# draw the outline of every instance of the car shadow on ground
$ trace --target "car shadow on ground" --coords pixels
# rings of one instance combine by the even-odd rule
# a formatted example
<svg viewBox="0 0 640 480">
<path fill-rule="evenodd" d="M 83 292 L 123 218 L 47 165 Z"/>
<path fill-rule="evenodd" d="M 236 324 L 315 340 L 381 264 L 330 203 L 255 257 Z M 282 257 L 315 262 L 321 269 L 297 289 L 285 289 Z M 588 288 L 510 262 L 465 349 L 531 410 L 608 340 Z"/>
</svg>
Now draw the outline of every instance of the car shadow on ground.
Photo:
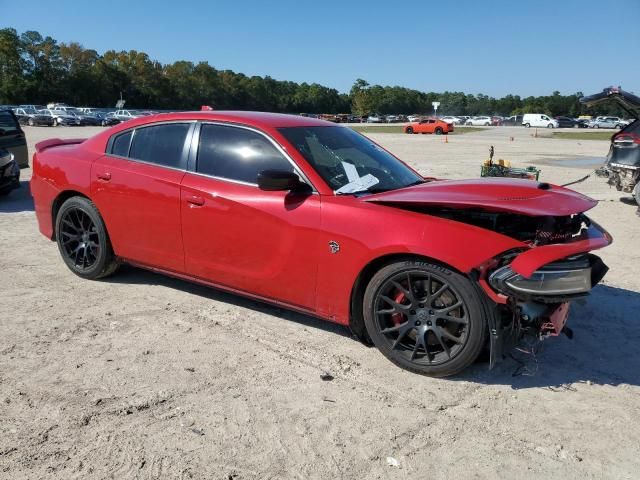
<svg viewBox="0 0 640 480">
<path fill-rule="evenodd" d="M 235 306 L 248 309 L 298 323 L 305 326 L 319 329 L 356 340 L 347 327 L 291 310 L 230 293 L 217 289 L 156 273 L 127 265 L 123 265 L 117 274 L 101 281 L 110 283 L 129 284 L 144 284 L 159 285 L 171 288 L 212 300 L 226 303 Z M 274 329 L 278 327 L 274 325 Z"/>
<path fill-rule="evenodd" d="M 0 213 L 12 213 L 34 211 L 34 205 L 29 188 L 29 181 L 25 180 L 21 180 L 19 188 L 12 191 L 7 195 L 0 198 Z"/>
<path fill-rule="evenodd" d="M 573 383 L 588 383 L 613 386 L 623 384 L 640 386 L 640 299 L 640 293 L 599 284 L 582 304 L 576 302 L 572 305 L 568 325 L 575 332 L 572 341 L 563 335 L 544 340 L 535 356 L 519 352 L 513 352 L 514 358 L 507 358 L 492 371 L 487 371 L 487 364 L 477 364 L 455 379 L 490 384 L 510 385 L 515 389 L 546 387 L 553 390 L 571 389 Z"/>
<path fill-rule="evenodd" d="M 462 373 L 449 379 L 453 381 L 463 381 L 494 385 L 508 385 L 515 389 L 545 387 L 553 390 L 571 389 L 571 384 L 589 382 L 602 385 L 616 385 L 623 384 L 640 385 L 640 293 L 599 284 L 582 304 L 576 302 L 572 305 L 568 325 L 573 329 L 574 337 L 572 341 L 565 336 L 552 337 L 542 342 L 535 356 L 515 351 L 512 358 L 508 357 L 490 371 L 488 361 L 485 357 Z M 263 313 L 353 339 L 363 348 L 368 348 L 354 338 L 348 328 L 310 316 L 219 290 L 125 265 L 118 274 L 103 281 L 124 284 L 149 284 L 165 286 L 213 300 Z"/>
</svg>

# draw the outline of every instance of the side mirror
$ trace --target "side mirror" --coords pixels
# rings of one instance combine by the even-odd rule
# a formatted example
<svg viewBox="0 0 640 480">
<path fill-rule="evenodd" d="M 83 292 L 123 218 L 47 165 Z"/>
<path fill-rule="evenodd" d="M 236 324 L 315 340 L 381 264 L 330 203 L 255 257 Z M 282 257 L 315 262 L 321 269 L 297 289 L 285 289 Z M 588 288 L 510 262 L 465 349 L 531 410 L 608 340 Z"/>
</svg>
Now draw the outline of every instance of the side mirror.
<svg viewBox="0 0 640 480">
<path fill-rule="evenodd" d="M 3 149 L 0 149 L 0 167 L 4 167 L 6 165 L 10 163 L 14 160 L 14 154 Z"/>
<path fill-rule="evenodd" d="M 288 171 L 280 170 L 264 170 L 258 174 L 257 181 L 259 188 L 266 191 L 294 191 L 301 190 L 309 186 L 305 183 L 301 182 L 297 174 Z"/>
</svg>

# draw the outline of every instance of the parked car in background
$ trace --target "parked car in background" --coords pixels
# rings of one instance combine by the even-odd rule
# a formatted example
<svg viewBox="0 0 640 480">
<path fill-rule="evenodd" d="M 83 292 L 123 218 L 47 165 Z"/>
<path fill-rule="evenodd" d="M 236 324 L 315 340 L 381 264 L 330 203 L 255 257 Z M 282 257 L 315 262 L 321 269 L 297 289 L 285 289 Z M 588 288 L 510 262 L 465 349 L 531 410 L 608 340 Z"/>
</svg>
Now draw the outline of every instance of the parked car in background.
<svg viewBox="0 0 640 480">
<path fill-rule="evenodd" d="M 45 106 L 41 105 L 25 104 L 27 105 L 20 105 L 16 108 L 20 108 L 28 110 L 40 110 L 46 108 Z"/>
<path fill-rule="evenodd" d="M 14 110 L 14 112 L 19 121 L 20 125 L 39 126 L 53 126 L 53 121 L 52 117 L 46 115 L 40 114 L 36 110 L 27 108 L 19 107 Z"/>
<path fill-rule="evenodd" d="M 491 119 L 491 125 L 494 126 L 502 126 L 503 124 L 503 117 L 497 116 L 492 116 Z"/>
<path fill-rule="evenodd" d="M 545 114 L 525 114 L 523 117 L 522 124 L 524 127 L 549 128 L 558 128 L 558 121 L 552 118 Z"/>
<path fill-rule="evenodd" d="M 583 213 L 597 205 L 596 200 L 559 186 L 515 179 L 428 180 L 368 138 L 346 127 L 306 117 L 255 112 L 177 112 L 175 113 L 131 120 L 86 140 L 51 139 L 37 144 L 31 186 L 39 232 L 56 243 L 63 263 L 78 277 L 95 280 L 114 274 L 121 263 L 129 263 L 308 314 L 349 327 L 360 339 L 372 341 L 391 362 L 412 372 L 439 377 L 454 374 L 470 366 L 486 350 L 492 367 L 526 336 L 531 342 L 563 332 L 572 299 L 586 296 L 604 276 L 608 268 L 591 252 L 611 244 L 610 234 Z M 279 334 L 275 323 L 271 335 Z"/>
<path fill-rule="evenodd" d="M 582 118 L 577 118 L 576 121 L 576 126 L 579 128 L 589 128 L 590 119 Z"/>
<path fill-rule="evenodd" d="M 466 119 L 465 125 L 476 126 L 490 126 L 491 124 L 491 118 L 487 116 L 475 116 L 477 117 L 472 117 L 467 120 Z"/>
<path fill-rule="evenodd" d="M 397 115 L 387 115 L 385 118 L 385 122 L 388 123 L 396 123 L 400 121 L 400 117 Z"/>
<path fill-rule="evenodd" d="M 102 112 L 97 112 L 97 116 L 99 117 L 101 122 L 101 126 L 112 126 L 121 123 L 121 120 L 115 116 L 115 112 L 110 112 L 106 113 Z"/>
<path fill-rule="evenodd" d="M 440 120 L 453 125 L 458 125 L 464 122 L 459 118 L 454 116 L 443 116 L 445 117 L 441 117 Z"/>
<path fill-rule="evenodd" d="M 51 117 L 53 126 L 80 126 L 80 120 L 76 116 L 65 111 L 56 110 L 48 109 L 38 110 L 38 115 L 43 115 Z"/>
<path fill-rule="evenodd" d="M 25 168 L 29 166 L 29 160 L 25 135 L 13 111 L 6 109 L 0 111 L 0 148 L 8 152 L 13 155 L 13 159 L 19 168 Z M 9 175 L 6 167 L 3 171 L 5 175 Z"/>
<path fill-rule="evenodd" d="M 626 126 L 626 123 L 618 117 L 598 117 L 589 124 L 589 128 L 594 128 L 596 129 L 603 128 L 620 129 Z"/>
<path fill-rule="evenodd" d="M 564 116 L 556 116 L 555 119 L 558 123 L 558 127 L 561 128 L 573 128 L 578 126 L 578 121 L 572 118 Z"/>
<path fill-rule="evenodd" d="M 410 115 L 408 116 L 407 117 L 407 121 L 412 122 L 417 122 L 421 120 L 422 118 L 422 116 L 418 115 Z"/>
<path fill-rule="evenodd" d="M 97 115 L 93 113 L 89 112 L 83 112 L 79 110 L 75 110 L 66 112 L 76 116 L 80 121 L 80 126 L 101 126 L 101 118 Z"/>
<path fill-rule="evenodd" d="M 382 118 L 380 115 L 376 114 L 372 114 L 367 117 L 366 123 L 380 123 L 382 122 Z"/>
<path fill-rule="evenodd" d="M 504 126 L 521 126 L 523 117 L 522 115 L 517 115 L 513 116 L 507 117 L 503 119 L 502 124 Z"/>
<path fill-rule="evenodd" d="M 428 119 L 424 119 L 418 122 L 412 123 L 404 127 L 404 132 L 408 134 L 425 133 L 440 135 L 441 134 L 447 134 L 454 131 L 454 127 L 453 125 L 436 118 L 430 118 Z"/>
<path fill-rule="evenodd" d="M 118 118 L 121 121 L 125 121 L 141 117 L 142 115 L 138 112 L 131 110 L 118 110 L 114 112 L 114 117 Z"/>
</svg>

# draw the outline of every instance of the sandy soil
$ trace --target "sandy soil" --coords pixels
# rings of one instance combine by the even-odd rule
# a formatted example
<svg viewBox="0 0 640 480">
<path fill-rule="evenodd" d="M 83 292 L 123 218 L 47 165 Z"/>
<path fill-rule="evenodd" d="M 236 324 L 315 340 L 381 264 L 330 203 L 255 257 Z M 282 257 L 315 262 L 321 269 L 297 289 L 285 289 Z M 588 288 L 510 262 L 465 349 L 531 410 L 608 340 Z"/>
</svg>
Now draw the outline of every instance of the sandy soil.
<svg viewBox="0 0 640 480">
<path fill-rule="evenodd" d="M 515 375 L 519 364 L 509 359 L 490 372 L 482 362 L 454 379 L 430 379 L 401 371 L 375 350 L 354 341 L 342 327 L 224 293 L 131 268 L 101 283 L 84 281 L 67 271 L 54 245 L 38 233 L 27 185 L 0 202 L 0 271 L 3 289 L 0 305 L 0 479 L 71 478 L 344 479 L 455 478 L 637 478 L 640 467 L 640 293 L 638 235 L 640 222 L 634 205 L 624 202 L 598 178 L 592 178 L 574 188 L 602 200 L 591 215 L 614 235 L 616 243 L 601 253 L 611 272 L 584 305 L 574 305 L 569 322 L 576 337 L 547 340 L 537 358 L 526 357 L 527 375 Z M 426 174 L 453 178 L 476 177 L 490 145 L 496 146 L 496 156 L 523 165 L 533 163 L 543 168 L 542 180 L 562 184 L 588 174 L 590 158 L 603 158 L 608 142 L 534 138 L 523 128 L 497 128 L 448 138 L 420 135 L 377 134 L 372 137 Z M 30 146 L 44 138 L 86 136 L 96 128 L 26 128 Z M 326 371 L 335 378 L 330 382 L 320 378 Z M 397 466 L 389 466 L 387 456 L 397 460 Z"/>
</svg>

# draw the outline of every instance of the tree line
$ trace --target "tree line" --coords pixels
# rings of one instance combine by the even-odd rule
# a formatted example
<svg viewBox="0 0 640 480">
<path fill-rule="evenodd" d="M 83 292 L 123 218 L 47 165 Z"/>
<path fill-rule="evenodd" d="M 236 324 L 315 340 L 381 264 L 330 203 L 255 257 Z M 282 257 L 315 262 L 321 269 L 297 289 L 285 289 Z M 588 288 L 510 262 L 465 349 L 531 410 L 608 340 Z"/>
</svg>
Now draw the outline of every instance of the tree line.
<svg viewBox="0 0 640 480">
<path fill-rule="evenodd" d="M 357 79 L 348 94 L 316 83 L 301 83 L 277 80 L 270 77 L 250 76 L 228 70 L 218 70 L 206 62 L 177 61 L 170 64 L 163 64 L 138 51 L 107 51 L 101 54 L 76 42 L 63 43 L 32 30 L 19 34 L 14 28 L 0 29 L 0 104 L 42 104 L 57 101 L 79 106 L 113 107 L 122 94 L 128 108 L 192 110 L 208 104 L 217 109 L 231 109 L 299 113 L 353 113 L 360 116 L 371 114 L 433 114 L 432 102 L 440 101 L 439 113 L 450 115 L 512 115 L 537 112 L 553 115 L 577 115 L 585 113 L 596 115 L 625 115 L 616 105 L 607 105 L 587 110 L 578 100 L 582 94 L 562 95 L 556 91 L 552 95 L 522 98 L 515 94 L 500 98 L 456 92 L 425 92 L 397 86 L 369 85 L 365 80 Z"/>
</svg>

